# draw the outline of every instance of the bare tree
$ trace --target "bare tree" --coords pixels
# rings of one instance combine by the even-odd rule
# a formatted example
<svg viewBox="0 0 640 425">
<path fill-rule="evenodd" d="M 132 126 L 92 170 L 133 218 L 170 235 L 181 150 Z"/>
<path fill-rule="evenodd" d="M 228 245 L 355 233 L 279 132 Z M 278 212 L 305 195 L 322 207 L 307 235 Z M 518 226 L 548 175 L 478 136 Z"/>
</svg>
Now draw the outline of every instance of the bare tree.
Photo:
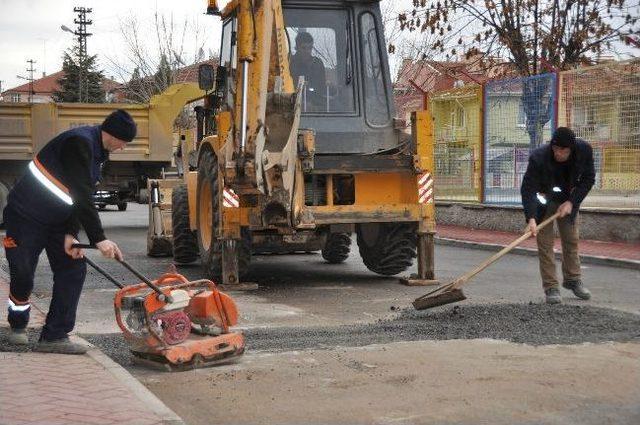
<svg viewBox="0 0 640 425">
<path fill-rule="evenodd" d="M 145 29 L 145 23 L 134 16 L 128 17 L 120 21 L 120 32 L 126 47 L 122 57 L 117 57 L 105 55 L 112 69 L 121 81 L 126 81 L 125 90 L 127 100 L 140 103 L 146 103 L 153 95 L 161 92 L 173 83 L 178 69 L 205 60 L 204 39 L 203 32 L 196 20 L 191 21 L 186 18 L 180 22 L 175 20 L 173 15 L 166 16 L 156 11 L 150 31 Z M 192 40 L 191 44 L 187 46 L 187 39 Z"/>
<path fill-rule="evenodd" d="M 510 63 L 523 76 L 537 75 L 547 70 L 566 70 L 581 64 L 592 63 L 601 53 L 612 51 L 621 44 L 629 44 L 640 31 L 638 19 L 640 9 L 639 0 L 414 0 L 412 9 L 399 14 L 398 21 L 403 31 L 441 37 L 430 45 L 431 50 L 442 55 L 447 59 L 454 57 L 477 58 L 486 68 L 495 65 L 496 59 Z M 539 144 L 541 135 L 540 129 L 550 118 L 550 104 L 546 105 L 542 93 L 547 92 L 549 79 L 527 79 L 523 85 L 523 102 L 527 119 L 527 127 L 533 147 Z"/>
</svg>

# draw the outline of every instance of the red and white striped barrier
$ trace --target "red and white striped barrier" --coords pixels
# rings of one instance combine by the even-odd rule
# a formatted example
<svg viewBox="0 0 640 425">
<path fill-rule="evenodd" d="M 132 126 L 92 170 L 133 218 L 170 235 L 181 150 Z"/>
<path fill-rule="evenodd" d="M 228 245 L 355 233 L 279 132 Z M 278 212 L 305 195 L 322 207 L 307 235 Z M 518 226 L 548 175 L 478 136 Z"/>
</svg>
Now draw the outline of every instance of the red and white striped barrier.
<svg viewBox="0 0 640 425">
<path fill-rule="evenodd" d="M 223 191 L 223 207 L 234 208 L 238 208 L 240 203 L 239 200 L 239 196 L 235 193 L 233 189 L 225 187 Z"/>
<path fill-rule="evenodd" d="M 426 203 L 433 203 L 434 199 L 433 192 L 433 179 L 431 173 L 427 172 L 418 176 L 418 187 L 419 203 L 423 204 Z"/>
</svg>

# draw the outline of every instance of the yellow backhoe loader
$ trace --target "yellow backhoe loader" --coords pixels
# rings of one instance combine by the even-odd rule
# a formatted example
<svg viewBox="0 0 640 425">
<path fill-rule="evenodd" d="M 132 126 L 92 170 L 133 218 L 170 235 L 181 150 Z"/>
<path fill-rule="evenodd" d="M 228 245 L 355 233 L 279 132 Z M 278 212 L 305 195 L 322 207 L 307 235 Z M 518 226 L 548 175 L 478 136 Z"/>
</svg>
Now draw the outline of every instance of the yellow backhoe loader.
<svg viewBox="0 0 640 425">
<path fill-rule="evenodd" d="M 210 0 L 207 12 L 223 19 L 219 67 L 203 66 L 199 69 L 199 87 L 207 92 L 204 105 L 197 110 L 198 126 L 194 139 L 183 141 L 183 180 L 151 182 L 151 196 L 156 213 L 150 228 L 150 239 L 163 233 L 172 243 L 176 263 L 201 261 L 207 276 L 221 281 L 225 286 L 238 285 L 250 266 L 251 255 L 258 253 L 320 250 L 329 263 L 339 263 L 347 259 L 354 231 L 363 263 L 375 273 L 392 276 L 407 270 L 418 256 L 418 274 L 407 281 L 424 285 L 434 278 L 433 237 L 435 231 L 433 193 L 433 141 L 431 116 L 425 111 L 414 113 L 411 135 L 405 134 L 394 118 L 393 96 L 378 0 L 233 0 L 220 11 L 215 1 Z M 171 191 L 171 230 L 161 214 L 167 216 Z"/>
</svg>

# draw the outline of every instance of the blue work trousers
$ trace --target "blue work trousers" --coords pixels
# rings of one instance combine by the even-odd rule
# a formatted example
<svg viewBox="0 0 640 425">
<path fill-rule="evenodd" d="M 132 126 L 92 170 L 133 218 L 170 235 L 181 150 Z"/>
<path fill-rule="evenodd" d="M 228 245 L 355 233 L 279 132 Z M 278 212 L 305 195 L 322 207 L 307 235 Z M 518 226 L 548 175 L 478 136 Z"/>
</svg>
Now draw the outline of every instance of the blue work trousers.
<svg viewBox="0 0 640 425">
<path fill-rule="evenodd" d="M 34 277 L 40 254 L 45 249 L 53 274 L 52 299 L 40 339 L 50 341 L 64 338 L 74 327 L 78 303 L 86 275 L 86 264 L 83 259 L 75 260 L 65 253 L 64 248 L 65 231 L 64 226 L 47 226 L 18 214 L 9 203 L 4 212 L 4 220 L 6 227 L 6 237 L 12 242 L 5 245 L 6 256 L 10 270 L 10 300 L 19 305 L 28 305 L 34 286 Z M 14 329 L 25 329 L 29 320 L 29 309 L 12 308 L 10 301 L 8 316 L 9 325 Z"/>
</svg>

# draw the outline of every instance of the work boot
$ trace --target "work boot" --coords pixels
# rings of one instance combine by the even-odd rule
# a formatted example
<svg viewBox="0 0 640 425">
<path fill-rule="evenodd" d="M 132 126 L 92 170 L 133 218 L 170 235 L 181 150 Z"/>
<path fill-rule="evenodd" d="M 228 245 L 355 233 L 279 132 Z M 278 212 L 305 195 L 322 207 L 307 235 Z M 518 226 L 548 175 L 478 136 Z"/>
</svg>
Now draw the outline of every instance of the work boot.
<svg viewBox="0 0 640 425">
<path fill-rule="evenodd" d="M 8 337 L 8 343 L 15 345 L 28 345 L 29 341 L 27 336 L 26 329 L 10 329 Z"/>
<path fill-rule="evenodd" d="M 87 347 L 83 345 L 71 342 L 68 337 L 51 341 L 44 340 L 40 340 L 34 348 L 34 351 L 46 353 L 68 354 L 77 355 L 85 354 L 87 351 Z"/>
<path fill-rule="evenodd" d="M 588 300 L 591 298 L 591 294 L 589 290 L 584 287 L 581 280 L 576 280 L 574 281 L 567 281 L 563 282 L 563 287 L 573 292 L 575 296 L 583 300 Z"/>
<path fill-rule="evenodd" d="M 549 288 L 545 289 L 546 303 L 549 304 L 558 304 L 562 303 L 562 299 L 560 293 L 559 288 L 554 286 L 554 287 Z"/>
</svg>

